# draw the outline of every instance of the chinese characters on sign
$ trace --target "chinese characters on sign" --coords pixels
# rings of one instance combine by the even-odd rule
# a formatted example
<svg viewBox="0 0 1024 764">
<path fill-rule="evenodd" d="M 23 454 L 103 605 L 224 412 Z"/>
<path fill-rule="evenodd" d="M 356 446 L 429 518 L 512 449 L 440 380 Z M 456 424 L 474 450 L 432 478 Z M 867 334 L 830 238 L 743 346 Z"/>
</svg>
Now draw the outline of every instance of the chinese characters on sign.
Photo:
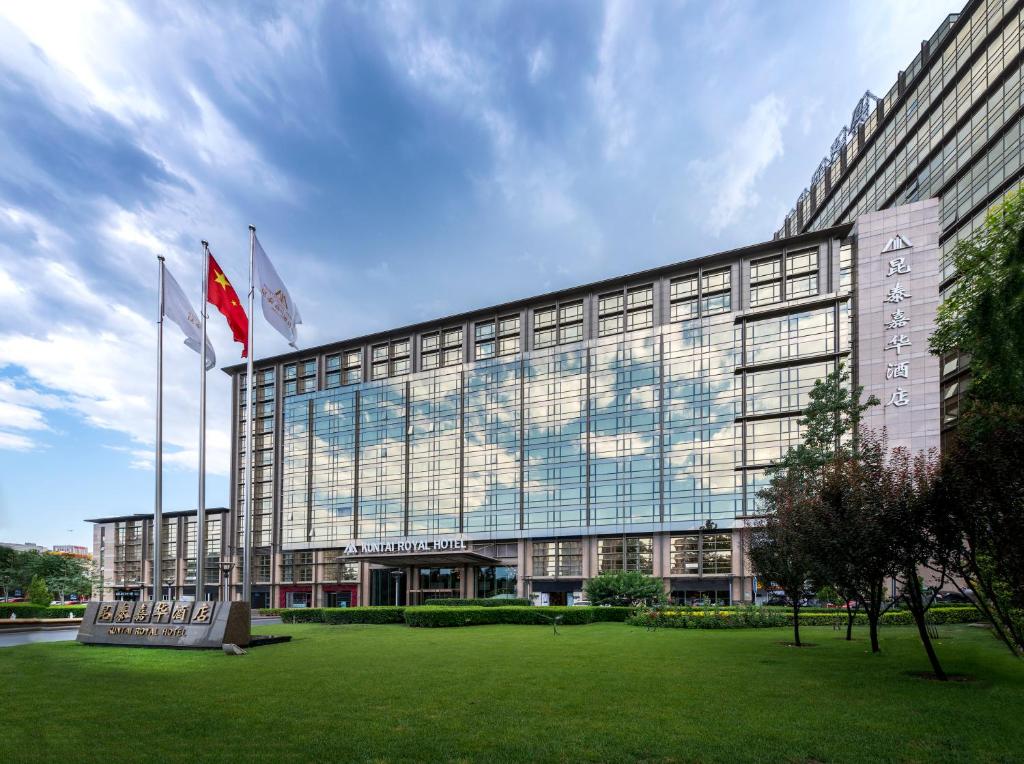
<svg viewBox="0 0 1024 764">
<path fill-rule="evenodd" d="M 78 636 L 78 641 L 89 644 L 108 644 L 186 648 L 220 648 L 226 641 L 241 646 L 249 643 L 251 615 L 250 606 L 239 602 L 147 601 L 89 602 Z"/>
<path fill-rule="evenodd" d="M 910 365 L 908 361 L 901 358 L 904 349 L 914 344 L 908 334 L 898 331 L 907 327 L 910 322 L 907 314 L 899 304 L 912 297 L 898 279 L 889 287 L 883 302 L 895 306 L 884 326 L 893 333 L 884 346 L 884 353 L 894 352 L 896 357 L 893 361 L 888 360 L 891 356 L 886 355 L 886 380 L 903 379 L 910 380 Z M 911 268 L 907 257 L 896 257 L 889 260 L 886 278 L 910 274 Z M 910 393 L 897 384 L 896 388 L 884 405 L 899 408 L 910 404 Z M 897 248 L 890 245 L 884 251 L 890 251 Z M 909 243 L 904 243 L 904 248 L 909 248 Z"/>
</svg>

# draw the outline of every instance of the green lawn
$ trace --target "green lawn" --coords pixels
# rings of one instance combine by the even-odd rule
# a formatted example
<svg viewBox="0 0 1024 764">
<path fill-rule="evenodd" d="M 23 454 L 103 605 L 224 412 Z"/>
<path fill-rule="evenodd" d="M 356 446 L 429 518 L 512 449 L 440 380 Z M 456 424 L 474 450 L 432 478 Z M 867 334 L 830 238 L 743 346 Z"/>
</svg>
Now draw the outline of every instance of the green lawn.
<svg viewBox="0 0 1024 764">
<path fill-rule="evenodd" d="M 76 643 L 38 644 L 0 650 L 0 761 L 437 761 L 781 761 L 788 762 L 1021 761 L 1024 757 L 1024 662 L 1015 661 L 984 629 L 942 626 L 939 650 L 948 671 L 971 675 L 973 682 L 942 685 L 907 675 L 928 666 L 913 630 L 902 626 L 882 630 L 882 656 L 869 655 L 864 628 L 847 644 L 830 627 L 804 628 L 802 634 L 817 647 L 796 649 L 779 644 L 792 635 L 783 629 L 721 631 L 647 630 L 615 623 L 562 628 L 556 637 L 548 627 L 492 626 L 428 630 L 396 626 L 281 625 L 257 628 L 258 633 L 292 633 L 292 643 L 260 647 L 237 659 L 216 653 L 80 646 Z"/>
</svg>

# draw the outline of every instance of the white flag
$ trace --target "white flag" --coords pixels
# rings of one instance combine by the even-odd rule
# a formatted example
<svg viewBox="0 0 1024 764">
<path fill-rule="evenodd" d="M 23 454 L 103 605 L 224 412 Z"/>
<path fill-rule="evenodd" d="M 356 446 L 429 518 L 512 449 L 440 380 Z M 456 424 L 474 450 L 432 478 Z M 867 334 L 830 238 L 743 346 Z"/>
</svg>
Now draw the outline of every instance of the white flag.
<svg viewBox="0 0 1024 764">
<path fill-rule="evenodd" d="M 184 344 L 198 353 L 201 353 L 202 331 L 202 324 L 199 316 L 193 309 L 188 299 L 177 282 L 165 266 L 164 273 L 163 315 L 178 325 L 186 337 Z M 216 366 L 216 359 L 214 351 L 208 339 L 206 345 L 206 371 Z"/>
<path fill-rule="evenodd" d="M 289 293 L 254 234 L 254 273 L 255 287 L 262 299 L 262 308 L 265 319 L 285 338 L 292 347 L 296 347 L 297 335 L 297 325 L 302 323 L 298 309 L 292 300 Z"/>
</svg>

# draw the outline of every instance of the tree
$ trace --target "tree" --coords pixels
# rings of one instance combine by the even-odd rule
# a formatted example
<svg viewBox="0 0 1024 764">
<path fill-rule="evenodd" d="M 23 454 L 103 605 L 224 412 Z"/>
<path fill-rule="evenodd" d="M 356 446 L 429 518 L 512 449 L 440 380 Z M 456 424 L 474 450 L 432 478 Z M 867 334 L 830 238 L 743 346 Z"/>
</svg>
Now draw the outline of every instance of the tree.
<svg viewBox="0 0 1024 764">
<path fill-rule="evenodd" d="M 799 614 L 804 590 L 809 579 L 813 579 L 815 571 L 814 556 L 809 552 L 808 537 L 805 525 L 809 505 L 814 501 L 814 492 L 795 470 L 776 474 L 768 487 L 759 494 L 766 513 L 758 526 L 754 528 L 750 536 L 748 553 L 752 566 L 759 576 L 781 588 L 789 599 L 793 613 L 794 645 L 800 648 Z"/>
<path fill-rule="evenodd" d="M 934 487 L 937 470 L 936 455 L 920 453 L 912 456 L 905 448 L 897 448 L 888 454 L 887 468 L 881 478 L 881 485 L 892 541 L 894 557 L 894 573 L 900 580 L 902 587 L 901 595 L 915 621 L 920 637 L 936 678 L 945 682 L 947 676 L 942 668 L 927 629 L 926 614 L 935 596 L 926 592 L 920 570 L 939 567 L 939 589 L 946 579 L 946 570 L 941 561 L 947 557 L 939 538 L 933 533 L 928 522 L 929 497 Z"/>
<path fill-rule="evenodd" d="M 972 237 L 959 241 L 952 253 L 957 279 L 939 308 L 936 331 L 930 339 L 930 350 L 937 355 L 960 351 L 969 353 L 972 382 L 971 399 L 1024 406 L 1024 197 L 1018 192 L 1011 195 L 988 215 L 983 226 Z"/>
<path fill-rule="evenodd" d="M 45 579 L 38 576 L 33 576 L 28 590 L 29 600 L 32 604 L 47 606 L 51 603 L 51 595 Z"/>
<path fill-rule="evenodd" d="M 804 430 L 801 443 L 789 449 L 783 457 L 772 465 L 769 474 L 785 471 L 795 471 L 803 475 L 820 473 L 826 463 L 837 455 L 855 454 L 857 450 L 857 433 L 865 411 L 869 408 L 879 404 L 879 400 L 872 394 L 862 404 L 863 386 L 853 386 L 849 370 L 840 363 L 835 370 L 831 372 L 823 379 L 816 380 L 809 394 L 809 400 L 800 423 Z"/>
<path fill-rule="evenodd" d="M 751 552 L 758 555 L 762 567 L 775 569 L 790 576 L 788 584 L 775 580 L 779 586 L 803 589 L 804 581 L 812 575 L 817 585 L 830 584 L 842 592 L 847 601 L 860 598 L 856 596 L 857 588 L 851 581 L 846 547 L 851 530 L 839 519 L 829 524 L 830 530 L 821 525 L 827 514 L 820 501 L 826 466 L 835 460 L 848 461 L 855 459 L 858 452 L 857 431 L 867 409 L 880 403 L 873 395 L 862 403 L 863 386 L 852 386 L 850 372 L 841 364 L 823 379 L 816 380 L 800 423 L 805 430 L 801 443 L 793 447 L 768 470 L 770 484 L 758 495 L 768 520 L 751 538 Z M 847 605 L 848 617 L 847 639 L 851 638 L 853 613 Z M 794 622 L 799 608 L 798 599 L 787 593 L 794 606 Z M 785 515 L 779 515 L 780 508 L 788 508 Z M 802 573 L 805 577 L 798 584 L 796 580 Z M 797 539 L 802 539 L 801 548 L 797 548 Z"/>
<path fill-rule="evenodd" d="M 1024 627 L 1020 614 L 1024 606 L 1024 485 L 1024 407 L 979 402 L 964 414 L 944 455 L 936 482 L 927 505 L 928 523 L 947 556 L 944 562 L 971 590 L 980 610 L 992 624 L 995 632 L 1016 656 L 1024 652 Z"/>
<path fill-rule="evenodd" d="M 584 590 L 590 602 L 597 605 L 628 605 L 645 604 L 650 605 L 663 603 L 665 599 L 664 585 L 660 579 L 646 575 L 638 571 L 612 571 L 602 573 L 586 582 Z"/>
</svg>

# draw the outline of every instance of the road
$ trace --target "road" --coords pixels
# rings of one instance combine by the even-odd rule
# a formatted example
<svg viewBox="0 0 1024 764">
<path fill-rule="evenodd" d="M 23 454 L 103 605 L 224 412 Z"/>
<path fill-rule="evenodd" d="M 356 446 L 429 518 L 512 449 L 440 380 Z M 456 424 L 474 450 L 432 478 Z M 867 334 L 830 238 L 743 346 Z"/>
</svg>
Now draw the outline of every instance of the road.
<svg viewBox="0 0 1024 764">
<path fill-rule="evenodd" d="M 9 633 L 0 632 L 0 648 L 43 642 L 70 641 L 76 639 L 78 627 L 76 625 L 65 628 L 51 628 Z M 253 617 L 252 622 L 253 626 L 277 624 L 281 623 L 281 619 L 277 617 L 272 618 L 266 617 Z"/>
</svg>

